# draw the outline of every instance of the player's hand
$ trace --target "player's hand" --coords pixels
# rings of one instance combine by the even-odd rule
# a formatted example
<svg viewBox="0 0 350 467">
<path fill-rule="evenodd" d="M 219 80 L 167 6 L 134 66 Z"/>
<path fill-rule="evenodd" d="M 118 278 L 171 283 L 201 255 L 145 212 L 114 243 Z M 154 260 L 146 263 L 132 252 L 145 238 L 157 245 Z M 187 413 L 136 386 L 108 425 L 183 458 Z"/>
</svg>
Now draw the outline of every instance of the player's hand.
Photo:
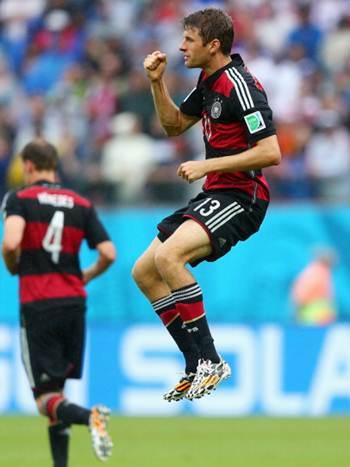
<svg viewBox="0 0 350 467">
<path fill-rule="evenodd" d="M 94 275 L 94 271 L 92 267 L 91 267 L 82 271 L 82 280 L 84 285 L 86 285 L 95 277 Z"/>
<path fill-rule="evenodd" d="M 205 161 L 188 161 L 183 163 L 178 167 L 177 174 L 179 176 L 190 183 L 191 183 L 203 177 L 207 174 L 206 165 Z"/>
<path fill-rule="evenodd" d="M 166 54 L 159 51 L 155 51 L 151 54 L 147 55 L 144 61 L 144 68 L 148 77 L 150 81 L 157 81 L 161 79 L 164 73 L 166 67 L 167 61 Z"/>
</svg>

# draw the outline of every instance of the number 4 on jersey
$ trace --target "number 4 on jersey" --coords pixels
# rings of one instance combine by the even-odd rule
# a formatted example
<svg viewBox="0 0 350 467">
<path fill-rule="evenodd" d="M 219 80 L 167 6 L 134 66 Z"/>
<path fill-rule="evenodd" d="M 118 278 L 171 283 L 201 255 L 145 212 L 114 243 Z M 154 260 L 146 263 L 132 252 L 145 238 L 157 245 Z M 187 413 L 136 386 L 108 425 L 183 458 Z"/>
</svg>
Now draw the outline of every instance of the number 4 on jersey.
<svg viewBox="0 0 350 467">
<path fill-rule="evenodd" d="M 64 211 L 56 211 L 53 216 L 47 230 L 42 242 L 42 246 L 44 250 L 51 254 L 51 258 L 54 263 L 58 263 L 61 250 L 62 250 L 62 237 L 64 225 Z"/>
</svg>

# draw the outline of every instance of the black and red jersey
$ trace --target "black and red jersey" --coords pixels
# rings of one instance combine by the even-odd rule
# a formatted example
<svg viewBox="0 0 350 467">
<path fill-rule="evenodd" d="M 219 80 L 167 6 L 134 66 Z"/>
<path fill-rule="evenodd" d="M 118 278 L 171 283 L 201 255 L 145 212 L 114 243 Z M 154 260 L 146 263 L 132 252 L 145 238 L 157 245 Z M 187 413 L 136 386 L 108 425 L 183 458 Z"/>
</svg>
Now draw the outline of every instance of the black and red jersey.
<svg viewBox="0 0 350 467">
<path fill-rule="evenodd" d="M 21 246 L 21 252 L 19 264 L 20 290 L 20 301 L 22 305 L 33 305 L 37 308 L 49 307 L 58 304 L 67 304 L 85 301 L 86 293 L 83 285 L 79 259 L 79 252 L 83 239 L 86 239 L 90 248 L 94 248 L 100 243 L 110 238 L 98 218 L 92 203 L 87 199 L 70 190 L 63 188 L 59 185 L 43 181 L 39 182 L 6 195 L 3 205 L 5 216 L 17 215 L 23 217 L 26 223 Z"/>
<path fill-rule="evenodd" d="M 259 140 L 275 134 L 271 110 L 268 104 L 267 97 L 261 84 L 247 69 L 240 55 L 234 54 L 231 62 L 208 77 L 202 72 L 199 78 L 197 85 L 181 104 L 180 109 L 185 114 L 202 118 L 203 133 L 206 150 L 206 158 L 210 158 L 238 154 L 250 148 Z M 269 200 L 269 190 L 267 181 L 260 170 L 243 172 L 221 173 L 215 172 L 208 174 L 203 188 L 207 190 L 224 189 L 238 189 L 265 200 Z"/>
</svg>

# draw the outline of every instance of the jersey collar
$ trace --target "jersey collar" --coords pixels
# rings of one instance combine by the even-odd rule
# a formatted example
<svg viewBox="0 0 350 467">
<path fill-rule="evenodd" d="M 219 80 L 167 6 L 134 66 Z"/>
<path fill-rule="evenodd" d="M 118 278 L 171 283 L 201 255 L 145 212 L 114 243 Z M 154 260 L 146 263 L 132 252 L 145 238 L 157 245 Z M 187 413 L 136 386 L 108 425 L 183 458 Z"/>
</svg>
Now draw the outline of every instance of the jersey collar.
<svg viewBox="0 0 350 467">
<path fill-rule="evenodd" d="M 224 67 L 220 68 L 215 72 L 213 74 L 206 78 L 203 71 L 201 74 L 200 83 L 201 84 L 210 85 L 215 82 L 224 71 L 234 66 L 244 66 L 244 64 L 243 60 L 240 55 L 240 54 L 236 53 L 231 55 L 231 62 L 230 62 L 226 65 Z"/>
<path fill-rule="evenodd" d="M 40 179 L 33 183 L 32 186 L 40 186 L 53 188 L 60 187 L 60 184 L 43 179 Z"/>
</svg>

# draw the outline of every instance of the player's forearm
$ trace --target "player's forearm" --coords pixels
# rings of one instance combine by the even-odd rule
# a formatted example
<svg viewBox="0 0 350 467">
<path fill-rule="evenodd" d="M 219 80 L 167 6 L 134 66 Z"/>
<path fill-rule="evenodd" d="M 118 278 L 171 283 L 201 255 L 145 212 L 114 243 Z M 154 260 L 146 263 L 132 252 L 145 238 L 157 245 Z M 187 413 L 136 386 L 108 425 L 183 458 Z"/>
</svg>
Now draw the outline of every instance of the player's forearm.
<svg viewBox="0 0 350 467">
<path fill-rule="evenodd" d="M 179 165 L 177 172 L 178 175 L 190 183 L 203 177 L 213 172 L 234 172 L 255 170 L 270 166 L 280 164 L 281 156 L 276 136 L 272 136 L 260 141 L 255 147 L 236 155 L 230 155 L 198 161 L 187 161 Z"/>
<path fill-rule="evenodd" d="M 83 271 L 83 279 L 85 284 L 86 284 L 103 273 L 110 267 L 113 262 L 113 261 L 109 260 L 104 257 L 99 257 L 99 258 L 96 263 L 92 265 Z"/>
<path fill-rule="evenodd" d="M 4 245 L 2 248 L 2 253 L 5 264 L 7 269 L 12 275 L 16 275 L 18 272 L 18 270 L 19 250 L 8 250 Z"/>
<path fill-rule="evenodd" d="M 83 271 L 83 280 L 86 285 L 89 282 L 100 275 L 108 269 L 116 259 L 116 251 L 114 246 L 111 241 L 105 241 L 96 246 L 99 251 L 99 256 L 95 264 L 92 265 Z"/>
<path fill-rule="evenodd" d="M 151 89 L 155 107 L 161 124 L 168 136 L 175 136 L 181 133 L 180 113 L 179 109 L 174 102 L 169 94 L 169 93 L 163 79 L 151 82 Z"/>
<path fill-rule="evenodd" d="M 236 155 L 214 158 L 206 160 L 206 173 L 215 172 L 224 172 L 247 171 L 260 169 L 279 164 L 281 159 L 281 156 L 278 145 L 273 144 L 262 147 L 258 145 L 243 152 Z"/>
</svg>

